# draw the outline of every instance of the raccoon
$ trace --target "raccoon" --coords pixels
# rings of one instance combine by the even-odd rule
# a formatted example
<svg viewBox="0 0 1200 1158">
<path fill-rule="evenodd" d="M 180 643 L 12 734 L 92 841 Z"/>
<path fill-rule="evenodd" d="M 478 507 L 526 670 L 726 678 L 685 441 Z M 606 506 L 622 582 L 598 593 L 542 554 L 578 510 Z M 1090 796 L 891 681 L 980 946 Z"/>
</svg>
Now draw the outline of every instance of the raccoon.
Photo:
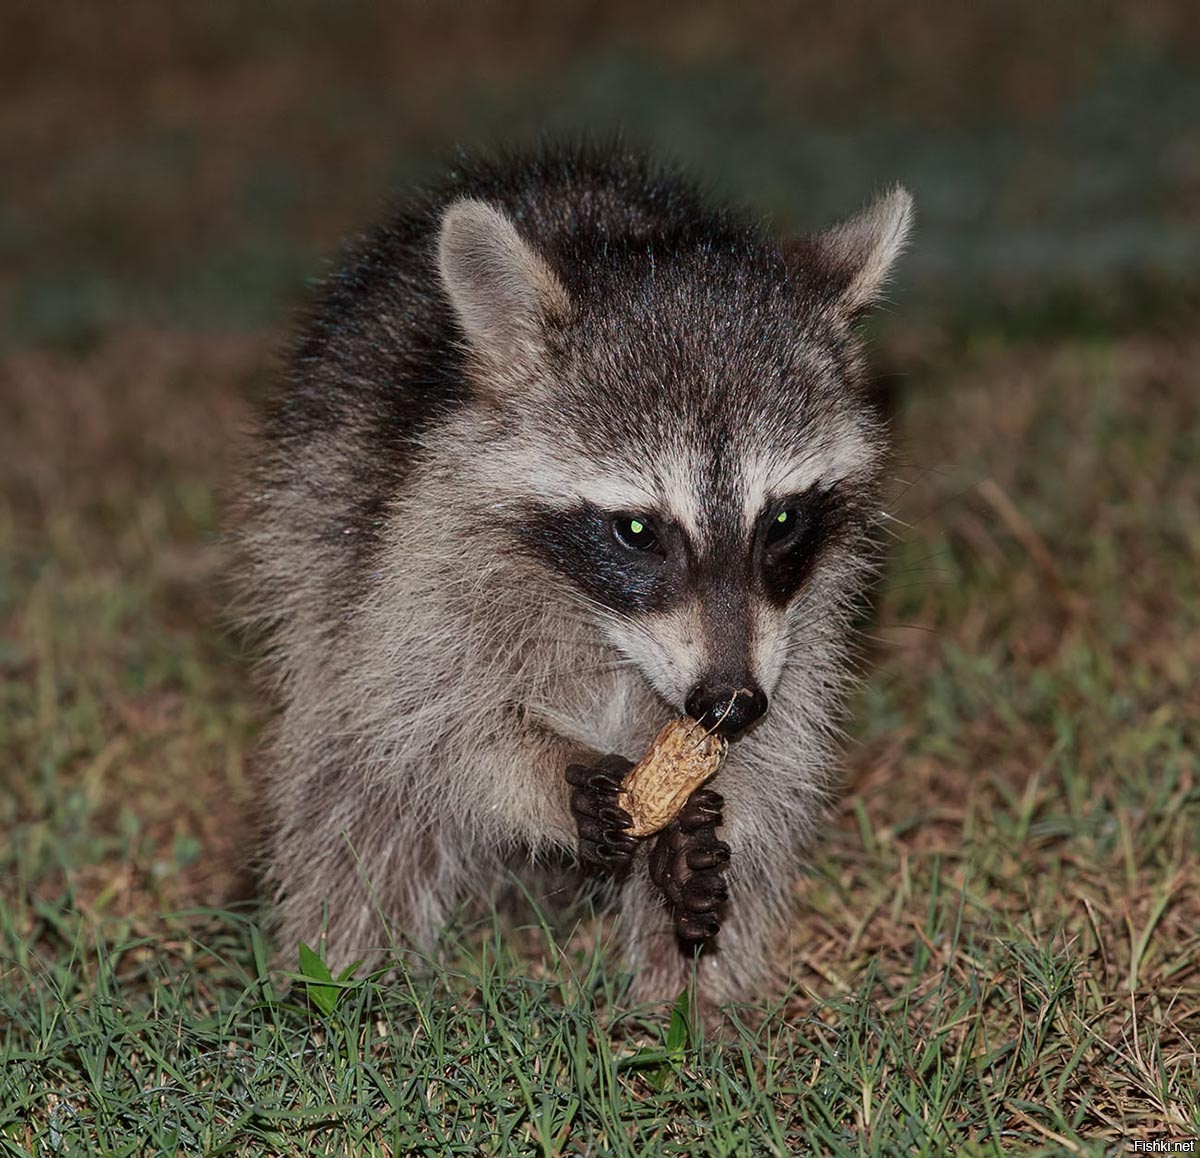
<svg viewBox="0 0 1200 1158">
<path fill-rule="evenodd" d="M 244 510 L 245 585 L 270 641 L 265 668 L 280 709 L 263 754 L 264 871 L 280 945 L 324 939 L 331 965 L 428 945 L 464 898 L 488 894 L 515 858 L 538 864 L 565 853 L 615 882 L 635 1002 L 672 999 L 694 974 L 705 1007 L 754 995 L 765 981 L 812 831 L 831 787 L 841 702 L 852 670 L 855 616 L 878 563 L 874 532 L 889 434 L 867 391 L 855 322 L 875 300 L 910 227 L 911 197 L 897 186 L 856 217 L 816 235 L 781 241 L 741 211 L 716 203 L 696 182 L 624 145 L 587 145 L 458 160 L 440 183 L 396 202 L 378 226 L 351 242 L 300 326 L 283 386 L 264 414 Z M 732 741 L 723 770 L 658 837 L 634 840 L 616 796 L 622 777 L 667 719 L 683 712 Z"/>
</svg>

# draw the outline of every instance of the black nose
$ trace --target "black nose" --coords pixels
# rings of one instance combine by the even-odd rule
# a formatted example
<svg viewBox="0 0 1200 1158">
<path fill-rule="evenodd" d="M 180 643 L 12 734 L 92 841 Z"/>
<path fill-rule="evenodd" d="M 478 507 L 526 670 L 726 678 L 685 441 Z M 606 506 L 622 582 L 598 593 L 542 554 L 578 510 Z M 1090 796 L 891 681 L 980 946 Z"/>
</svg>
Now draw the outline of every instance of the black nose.
<svg viewBox="0 0 1200 1158">
<path fill-rule="evenodd" d="M 744 686 L 737 687 L 722 683 L 700 684 L 691 690 L 684 705 L 687 713 L 702 724 L 724 738 L 734 738 L 766 713 L 768 705 L 767 695 L 755 684 L 751 682 Z"/>
</svg>

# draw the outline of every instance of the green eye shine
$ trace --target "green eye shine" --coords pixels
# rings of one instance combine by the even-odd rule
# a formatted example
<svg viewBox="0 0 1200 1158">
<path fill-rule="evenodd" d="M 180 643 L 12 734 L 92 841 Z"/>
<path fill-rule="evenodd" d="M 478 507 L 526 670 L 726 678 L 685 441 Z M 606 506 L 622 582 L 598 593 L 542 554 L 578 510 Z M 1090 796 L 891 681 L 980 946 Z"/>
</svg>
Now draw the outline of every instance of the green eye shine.
<svg viewBox="0 0 1200 1158">
<path fill-rule="evenodd" d="M 795 509 L 789 508 L 779 512 L 767 527 L 766 534 L 766 542 L 768 547 L 773 547 L 789 540 L 797 523 Z"/>
<path fill-rule="evenodd" d="M 624 548 L 639 551 L 649 551 L 658 548 L 658 539 L 653 526 L 648 519 L 636 516 L 624 516 L 614 520 L 611 525 L 614 536 Z"/>
</svg>

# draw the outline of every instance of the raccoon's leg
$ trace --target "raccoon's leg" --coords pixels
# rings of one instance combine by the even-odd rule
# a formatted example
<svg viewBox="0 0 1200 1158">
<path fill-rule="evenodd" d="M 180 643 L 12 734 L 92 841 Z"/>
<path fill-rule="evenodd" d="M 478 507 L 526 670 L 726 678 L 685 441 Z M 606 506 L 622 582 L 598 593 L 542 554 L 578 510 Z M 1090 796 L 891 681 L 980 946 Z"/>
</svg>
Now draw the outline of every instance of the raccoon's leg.
<svg viewBox="0 0 1200 1158">
<path fill-rule="evenodd" d="M 430 949 L 439 930 L 483 870 L 464 833 L 422 823 L 405 805 L 395 786 L 358 781 L 351 787 L 352 772 L 336 777 L 316 773 L 306 784 L 301 776 L 276 781 L 285 786 L 284 797 L 273 802 L 276 819 L 268 838 L 266 878 L 275 895 L 274 940 L 285 960 L 290 958 L 301 940 L 315 947 L 324 932 L 326 959 L 335 970 L 361 958 L 370 965 L 397 954 Z"/>
<path fill-rule="evenodd" d="M 487 763 L 495 771 L 487 780 L 493 807 L 488 810 L 508 823 L 511 834 L 527 842 L 532 849 L 543 849 L 548 845 L 575 852 L 588 870 L 622 875 L 628 868 L 640 842 L 623 831 L 633 820 L 616 802 L 620 783 L 634 762 L 615 754 L 604 755 L 563 736 L 546 724 L 514 716 L 507 727 L 493 735 Z"/>
<path fill-rule="evenodd" d="M 617 804 L 617 796 L 623 779 L 633 765 L 632 761 L 618 755 L 609 755 L 592 764 L 570 764 L 566 769 L 566 780 L 572 787 L 570 806 L 578 828 L 580 860 L 591 870 L 619 875 L 628 871 L 638 847 L 638 840 L 624 831 L 633 823 L 629 813 Z"/>
<path fill-rule="evenodd" d="M 640 872 L 625 892 L 622 916 L 634 977 L 632 995 L 636 1003 L 673 1001 L 689 983 L 695 970 L 700 978 L 707 972 L 706 959 L 716 951 L 714 941 L 726 914 L 729 896 L 723 874 L 730 861 L 730 847 L 715 834 L 722 820 L 722 798 L 712 790 L 700 789 L 693 793 L 676 819 L 658 834 Z M 707 986 L 702 986 L 697 996 L 703 1004 Z"/>
<path fill-rule="evenodd" d="M 771 970 L 772 952 L 785 921 L 787 895 L 791 884 L 789 873 L 771 864 L 771 858 L 745 830 L 729 825 L 726 833 L 731 851 L 725 877 L 729 899 L 716 909 L 720 927 L 717 936 L 697 943 L 681 939 L 675 907 L 651 876 L 651 858 L 640 858 L 622 895 L 622 926 L 630 965 L 634 971 L 630 997 L 634 1004 L 672 1002 L 696 978 L 694 1011 L 707 1023 L 716 1024 L 720 1004 L 753 996 Z M 665 848 L 676 848 L 669 836 Z M 719 861 L 719 851 L 711 853 Z"/>
<path fill-rule="evenodd" d="M 716 836 L 716 829 L 722 822 L 723 799 L 712 790 L 699 789 L 691 795 L 677 818 L 658 835 L 649 858 L 649 873 L 671 906 L 677 936 L 685 943 L 699 945 L 712 939 L 719 932 L 721 910 L 728 898 L 724 875 L 730 859 L 730 847 Z"/>
</svg>

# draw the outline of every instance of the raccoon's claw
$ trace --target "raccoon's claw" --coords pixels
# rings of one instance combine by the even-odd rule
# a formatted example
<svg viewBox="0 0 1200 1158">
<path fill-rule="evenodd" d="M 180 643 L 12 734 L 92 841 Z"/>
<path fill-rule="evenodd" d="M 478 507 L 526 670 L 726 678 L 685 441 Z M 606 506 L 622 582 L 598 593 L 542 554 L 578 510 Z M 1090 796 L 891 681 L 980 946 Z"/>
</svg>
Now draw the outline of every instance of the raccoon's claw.
<svg viewBox="0 0 1200 1158">
<path fill-rule="evenodd" d="M 716 829 L 722 820 L 722 798 L 712 790 L 700 789 L 693 793 L 676 819 L 660 833 L 651 853 L 649 865 L 651 878 L 662 891 L 671 906 L 677 936 L 686 944 L 699 945 L 716 936 L 721 926 L 717 911 L 729 898 L 723 874 L 730 860 L 730 847 L 716 836 Z"/>
<path fill-rule="evenodd" d="M 723 798 L 713 790 L 702 788 L 692 793 L 676 818 L 681 827 L 686 831 L 694 831 L 707 824 L 719 825 L 722 821 Z"/>
<path fill-rule="evenodd" d="M 579 857 L 590 870 L 619 874 L 627 870 L 639 842 L 625 830 L 633 823 L 630 814 L 616 803 L 617 795 L 625 775 L 634 763 L 618 755 L 609 755 L 592 765 L 569 765 L 566 770 L 566 780 L 573 788 L 570 801 L 579 836 Z"/>
</svg>

